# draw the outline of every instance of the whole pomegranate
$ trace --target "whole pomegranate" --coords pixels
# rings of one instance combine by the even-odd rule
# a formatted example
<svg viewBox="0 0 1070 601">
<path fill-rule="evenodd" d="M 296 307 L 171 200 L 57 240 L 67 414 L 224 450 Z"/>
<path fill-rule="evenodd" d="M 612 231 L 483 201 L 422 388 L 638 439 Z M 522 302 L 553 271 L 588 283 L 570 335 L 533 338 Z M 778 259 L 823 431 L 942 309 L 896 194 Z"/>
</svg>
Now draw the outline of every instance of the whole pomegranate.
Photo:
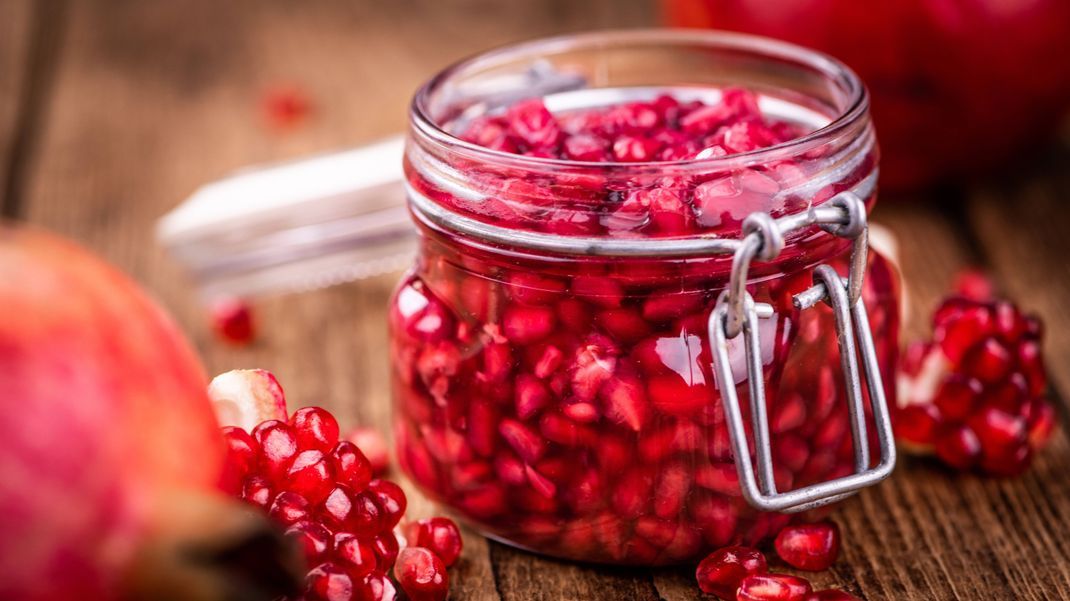
<svg viewBox="0 0 1070 601">
<path fill-rule="evenodd" d="M 216 491 L 225 452 L 198 360 L 170 319 L 125 276 L 74 244 L 51 235 L 0 223 L 0 406 L 5 414 L 0 426 L 0 598 L 32 601 L 148 599 L 161 600 L 268 600 L 293 590 L 289 576 L 295 573 L 282 538 L 267 527 L 267 522 Z"/>
<path fill-rule="evenodd" d="M 822 50 L 846 62 L 859 73 L 871 92 L 873 115 L 882 146 L 882 185 L 905 189 L 984 170 L 1003 163 L 1058 129 L 1054 126 L 1070 107 L 1070 2 L 1063 0 L 881 0 L 862 2 L 855 0 L 663 0 L 668 20 L 675 25 L 716 28 L 770 36 Z"/>
</svg>

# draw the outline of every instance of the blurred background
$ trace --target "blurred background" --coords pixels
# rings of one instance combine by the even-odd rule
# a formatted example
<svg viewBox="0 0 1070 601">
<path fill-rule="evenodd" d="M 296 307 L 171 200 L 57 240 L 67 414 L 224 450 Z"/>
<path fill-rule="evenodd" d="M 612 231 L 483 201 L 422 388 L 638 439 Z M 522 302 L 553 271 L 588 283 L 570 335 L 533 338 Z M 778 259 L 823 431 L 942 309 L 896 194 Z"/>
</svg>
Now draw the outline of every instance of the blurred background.
<svg viewBox="0 0 1070 601">
<path fill-rule="evenodd" d="M 1070 208 L 1070 157 L 1065 116 L 1070 98 L 1070 3 L 1065 0 L 922 0 L 874 2 L 851 0 L 508 0 L 304 0 L 0 0 L 0 189 L 3 217 L 35 223 L 77 240 L 132 275 L 168 307 L 193 339 L 211 374 L 238 367 L 263 367 L 278 375 L 294 405 L 323 404 L 344 422 L 386 425 L 389 412 L 385 307 L 399 272 L 304 294 L 277 295 L 255 301 L 258 337 L 248 346 L 228 345 L 213 336 L 204 308 L 187 276 L 154 242 L 154 223 L 200 186 L 250 164 L 280 161 L 371 142 L 404 131 L 410 96 L 423 81 L 456 59 L 511 41 L 589 29 L 671 25 L 726 28 L 774 35 L 832 52 L 860 71 L 875 96 L 875 120 L 884 151 L 881 202 L 875 217 L 898 235 L 911 301 L 921 318 L 906 322 L 907 339 L 925 332 L 927 316 L 959 269 L 974 264 L 995 273 L 997 283 L 1047 319 L 1054 387 L 1070 388 L 1070 329 L 1064 309 L 1070 298 Z M 496 544 L 498 569 L 516 585 L 538 585 L 538 570 L 500 568 L 529 561 Z M 561 573 L 583 573 L 590 591 L 629 580 L 538 560 Z M 457 581 L 486 587 L 489 564 L 462 565 Z"/>
</svg>

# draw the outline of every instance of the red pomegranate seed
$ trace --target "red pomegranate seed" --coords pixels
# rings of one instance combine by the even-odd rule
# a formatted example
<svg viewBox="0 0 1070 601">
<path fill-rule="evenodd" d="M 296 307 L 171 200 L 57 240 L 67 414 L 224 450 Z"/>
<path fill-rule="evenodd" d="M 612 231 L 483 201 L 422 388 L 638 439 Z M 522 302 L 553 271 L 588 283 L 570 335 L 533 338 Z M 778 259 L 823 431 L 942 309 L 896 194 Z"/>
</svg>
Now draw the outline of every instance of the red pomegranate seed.
<svg viewBox="0 0 1070 601">
<path fill-rule="evenodd" d="M 253 431 L 252 435 L 260 447 L 262 460 L 268 469 L 268 475 L 272 477 L 278 477 L 283 474 L 291 461 L 298 451 L 297 437 L 292 428 L 283 422 L 275 420 L 271 420 L 260 423 Z"/>
<path fill-rule="evenodd" d="M 412 601 L 444 601 L 448 595 L 449 581 L 445 566 L 440 558 L 428 549 L 421 547 L 407 547 L 400 552 L 394 570 L 395 575 L 401 587 Z"/>
<path fill-rule="evenodd" d="M 373 495 L 375 500 L 382 511 L 381 517 L 382 530 L 392 529 L 400 520 L 407 506 L 407 499 L 401 488 L 396 484 L 388 480 L 377 479 L 370 482 L 366 490 Z"/>
<path fill-rule="evenodd" d="M 745 577 L 755 574 L 764 574 L 768 568 L 765 557 L 756 549 L 739 546 L 731 546 L 716 550 L 701 561 L 696 571 L 696 576 L 700 588 L 703 592 L 715 595 L 727 601 L 735 599 L 736 592 Z"/>
<path fill-rule="evenodd" d="M 252 504 L 267 510 L 274 497 L 274 493 L 268 480 L 259 476 L 251 476 L 244 482 L 241 498 Z"/>
<path fill-rule="evenodd" d="M 502 326 L 503 332 L 508 339 L 518 344 L 529 344 L 543 339 L 553 331 L 555 323 L 555 315 L 553 310 L 545 307 L 512 305 L 506 311 L 503 317 Z"/>
<path fill-rule="evenodd" d="M 220 488 L 229 494 L 236 495 L 241 492 L 244 479 L 255 467 L 259 448 L 252 436 L 239 427 L 223 427 L 222 432 L 227 450 L 223 473 L 220 482 Z"/>
<path fill-rule="evenodd" d="M 370 481 L 373 475 L 372 463 L 354 443 L 347 441 L 342 441 L 335 446 L 328 457 L 330 462 L 333 473 L 337 481 L 346 485 L 352 490 L 363 490 Z"/>
<path fill-rule="evenodd" d="M 952 287 L 954 293 L 975 301 L 986 301 L 992 299 L 995 295 L 995 287 L 993 282 L 984 272 L 974 269 L 966 269 L 956 274 Z"/>
<path fill-rule="evenodd" d="M 332 449 L 338 442 L 339 432 L 339 426 L 333 415 L 323 409 L 316 407 L 306 407 L 296 411 L 290 418 L 289 423 L 296 434 L 298 446 L 302 449 L 317 449 L 326 453 Z"/>
<path fill-rule="evenodd" d="M 426 518 L 410 524 L 407 536 L 409 545 L 428 548 L 440 558 L 446 567 L 450 567 L 458 560 L 462 550 L 462 541 L 459 529 L 452 520 L 442 517 Z"/>
<path fill-rule="evenodd" d="M 385 521 L 384 510 L 380 505 L 377 496 L 366 490 L 354 495 L 351 500 L 352 506 L 344 525 L 355 534 L 362 537 L 370 537 L 383 530 Z"/>
<path fill-rule="evenodd" d="M 256 337 L 256 327 L 252 308 L 246 301 L 239 299 L 223 299 L 212 304 L 210 310 L 212 325 L 217 336 L 226 342 L 241 346 L 253 342 Z"/>
<path fill-rule="evenodd" d="M 400 551 L 400 545 L 395 535 L 392 531 L 385 531 L 376 536 L 373 541 L 373 548 L 376 558 L 376 565 L 378 570 L 384 572 L 389 571 L 394 564 Z"/>
<path fill-rule="evenodd" d="M 279 85 L 265 92 L 261 100 L 261 106 L 264 119 L 268 126 L 279 131 L 289 130 L 302 123 L 307 119 L 312 110 L 312 104 L 307 94 L 299 87 L 292 85 Z"/>
<path fill-rule="evenodd" d="M 980 442 L 973 430 L 964 425 L 953 427 L 937 436 L 935 446 L 935 451 L 938 457 L 952 467 L 959 469 L 967 469 L 973 466 L 977 461 L 981 452 Z"/>
<path fill-rule="evenodd" d="M 641 380 L 636 376 L 630 373 L 622 372 L 616 378 L 608 379 L 601 391 L 600 396 L 606 416 L 611 420 L 627 427 L 634 431 L 639 432 L 644 429 L 650 414 L 650 409 L 645 390 Z"/>
<path fill-rule="evenodd" d="M 307 450 L 300 453 L 295 457 L 287 473 L 285 486 L 288 490 L 299 494 L 313 504 L 317 504 L 324 499 L 332 489 L 335 482 L 335 478 L 328 461 L 320 450 Z"/>
<path fill-rule="evenodd" d="M 541 99 L 530 99 L 518 103 L 510 107 L 506 114 L 506 119 L 509 125 L 510 132 L 521 140 L 530 148 L 538 149 L 552 146 L 558 142 L 560 131 L 554 117 L 546 108 Z"/>
<path fill-rule="evenodd" d="M 349 571 L 350 575 L 358 579 L 370 573 L 376 569 L 376 554 L 373 546 L 361 540 L 355 535 L 348 533 L 339 533 L 334 536 L 334 554 L 342 565 Z"/>
<path fill-rule="evenodd" d="M 277 522 L 285 526 L 289 526 L 293 524 L 306 519 L 309 515 L 309 503 L 304 497 L 296 493 L 286 491 L 279 494 L 275 497 L 274 501 L 269 510 L 269 515 Z"/>
<path fill-rule="evenodd" d="M 544 451 L 544 445 L 541 437 L 516 420 L 505 418 L 500 421 L 498 429 L 502 437 L 525 462 L 532 463 L 538 460 Z"/>
<path fill-rule="evenodd" d="M 305 520 L 295 523 L 286 530 L 286 535 L 294 539 L 304 552 L 304 556 L 309 563 L 316 564 L 323 560 L 332 548 L 333 542 L 331 533 L 322 525 L 312 521 Z"/>
<path fill-rule="evenodd" d="M 778 556 L 789 565 L 798 569 L 810 571 L 822 571 L 828 569 L 838 557 L 840 549 L 840 538 L 838 526 L 830 522 L 819 522 L 789 526 L 780 531 L 775 540 L 775 546 Z"/>
<path fill-rule="evenodd" d="M 797 577 L 779 574 L 756 574 L 748 576 L 741 581 L 736 597 L 737 601 L 805 601 L 808 595 L 813 591 L 809 582 Z"/>
<path fill-rule="evenodd" d="M 378 573 L 373 573 L 368 575 L 359 583 L 355 589 L 355 598 L 361 601 L 395 601 L 397 598 L 397 592 L 391 580 L 383 575 Z"/>
<path fill-rule="evenodd" d="M 316 601 L 350 601 L 354 599 L 354 585 L 353 580 L 348 571 L 337 564 L 326 562 L 317 566 L 310 571 L 306 578 L 306 598 Z"/>
<path fill-rule="evenodd" d="M 551 402 L 550 392 L 540 379 L 534 376 L 526 374 L 521 374 L 516 377 L 515 388 L 515 401 L 517 417 L 522 420 L 526 420 L 537 414 Z"/>
</svg>

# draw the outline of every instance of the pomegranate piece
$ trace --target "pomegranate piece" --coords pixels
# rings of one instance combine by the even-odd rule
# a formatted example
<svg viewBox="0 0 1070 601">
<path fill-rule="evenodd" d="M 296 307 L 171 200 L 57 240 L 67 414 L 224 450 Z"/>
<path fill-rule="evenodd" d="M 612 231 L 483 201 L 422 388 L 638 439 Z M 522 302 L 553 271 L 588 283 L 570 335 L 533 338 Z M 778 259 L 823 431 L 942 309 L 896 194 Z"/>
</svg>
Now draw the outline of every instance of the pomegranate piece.
<svg viewBox="0 0 1070 601">
<path fill-rule="evenodd" d="M 228 445 L 225 485 L 228 491 L 262 510 L 275 522 L 287 528 L 286 534 L 297 542 L 310 567 L 301 599 L 330 601 L 347 600 L 391 600 L 396 594 L 386 575 L 393 569 L 400 576 L 403 568 L 395 566 L 401 548 L 393 530 L 403 517 L 408 502 L 401 488 L 389 480 L 373 479 L 372 463 L 351 440 L 338 440 L 338 423 L 324 408 L 308 407 L 296 411 L 287 421 L 269 420 L 257 425 L 251 435 L 233 425 L 222 430 Z M 440 551 L 453 564 L 461 550 L 460 532 L 452 522 L 440 517 L 418 522 L 413 539 Z M 409 595 L 413 598 L 438 599 L 434 583 Z M 441 574 L 438 584 L 445 582 L 445 565 L 436 557 Z"/>
<path fill-rule="evenodd" d="M 893 414 L 897 438 L 913 450 L 933 454 L 950 467 L 962 470 L 976 468 L 990 475 L 1011 476 L 1025 472 L 1035 454 L 1045 445 L 1053 423 L 1051 402 L 1044 396 L 1046 377 L 1040 352 L 1041 327 L 1036 318 L 1024 315 L 1011 303 L 998 300 L 955 297 L 944 302 L 933 315 L 933 343 L 914 345 L 907 351 L 899 377 L 900 405 Z M 1034 437 L 1031 432 L 1046 433 Z M 974 291 L 976 296 L 989 293 Z"/>
<path fill-rule="evenodd" d="M 728 546 L 715 551 L 702 560 L 696 571 L 696 577 L 700 588 L 703 592 L 715 595 L 727 601 L 733 600 L 741 582 L 750 575 L 763 574 L 767 571 L 767 563 L 764 555 L 756 549 L 739 546 Z"/>
<path fill-rule="evenodd" d="M 394 570 L 395 575 L 401 587 L 412 601 L 444 601 L 448 595 L 449 585 L 448 575 L 443 561 L 430 550 L 426 548 L 417 547 L 407 547 L 400 552 Z"/>
<path fill-rule="evenodd" d="M 455 523 L 448 518 L 440 517 L 422 519 L 409 525 L 407 532 L 408 543 L 413 546 L 428 548 L 440 558 L 446 567 L 452 566 L 460 556 L 462 549 L 462 541 L 459 529 Z"/>
<path fill-rule="evenodd" d="M 286 399 L 282 388 L 270 371 L 255 370 L 232 370 L 216 376 L 209 384 L 208 395 L 213 402 L 220 425 L 238 427 L 250 433 L 259 423 L 269 420 L 287 421 Z"/>
<path fill-rule="evenodd" d="M 822 571 L 828 569 L 837 559 L 840 549 L 840 536 L 838 527 L 833 522 L 817 522 L 817 523 L 794 525 L 782 529 L 775 539 L 775 548 L 779 557 L 789 565 L 798 569 L 809 571 Z"/>
<path fill-rule="evenodd" d="M 243 346 L 252 343 L 256 337 L 256 327 L 252 308 L 250 304 L 242 299 L 228 298 L 212 302 L 209 311 L 213 330 L 219 339 L 237 346 Z"/>
<path fill-rule="evenodd" d="M 775 574 L 757 574 L 748 576 L 741 581 L 736 596 L 736 601 L 806 601 L 812 590 L 810 583 L 804 579 L 789 575 Z"/>
</svg>

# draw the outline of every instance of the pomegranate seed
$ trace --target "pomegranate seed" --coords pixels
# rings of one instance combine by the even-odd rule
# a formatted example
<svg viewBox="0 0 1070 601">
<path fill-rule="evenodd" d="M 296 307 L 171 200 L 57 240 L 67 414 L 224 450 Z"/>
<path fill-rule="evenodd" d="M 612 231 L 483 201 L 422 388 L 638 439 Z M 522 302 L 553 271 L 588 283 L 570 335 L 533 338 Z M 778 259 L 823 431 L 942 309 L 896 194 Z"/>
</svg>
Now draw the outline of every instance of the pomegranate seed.
<svg viewBox="0 0 1070 601">
<path fill-rule="evenodd" d="M 964 425 L 953 427 L 938 436 L 935 446 L 935 451 L 938 457 L 952 467 L 959 469 L 968 469 L 976 463 L 981 451 L 981 445 L 975 433 L 968 427 Z"/>
<path fill-rule="evenodd" d="M 306 578 L 306 597 L 315 601 L 351 601 L 354 597 L 354 583 L 348 571 L 340 566 L 330 562 L 326 562 L 317 566 L 310 571 Z"/>
<path fill-rule="evenodd" d="M 253 476 L 246 479 L 242 491 L 242 499 L 262 508 L 267 510 L 274 497 L 269 481 L 265 478 L 258 476 Z"/>
<path fill-rule="evenodd" d="M 460 556 L 462 549 L 462 541 L 459 529 L 453 521 L 447 518 L 437 517 L 433 518 L 426 518 L 410 524 L 407 535 L 409 544 L 414 546 L 427 548 L 440 558 L 446 567 L 452 566 Z"/>
<path fill-rule="evenodd" d="M 304 557 L 311 563 L 317 563 L 323 559 L 331 549 L 333 543 L 331 532 L 318 523 L 306 520 L 295 523 L 286 530 L 286 535 L 294 539 L 304 552 Z"/>
<path fill-rule="evenodd" d="M 261 100 L 261 105 L 263 116 L 267 125 L 273 129 L 281 131 L 289 130 L 307 120 L 312 110 L 312 104 L 307 94 L 299 87 L 292 85 L 279 85 L 265 92 Z"/>
<path fill-rule="evenodd" d="M 369 460 L 353 442 L 343 441 L 336 445 L 329 455 L 332 471 L 338 482 L 345 484 L 352 490 L 363 490 L 370 481 L 373 475 L 372 465 Z"/>
<path fill-rule="evenodd" d="M 298 454 L 293 461 L 286 475 L 286 489 L 299 494 L 313 504 L 317 504 L 324 499 L 331 490 L 334 483 L 334 475 L 327 460 L 319 450 L 307 450 Z"/>
<path fill-rule="evenodd" d="M 352 497 L 352 508 L 347 517 L 346 526 L 354 533 L 362 537 L 372 536 L 385 529 L 383 525 L 386 521 L 385 512 L 379 503 L 376 495 L 367 490 L 359 493 Z"/>
<path fill-rule="evenodd" d="M 376 559 L 376 565 L 378 570 L 383 571 L 388 571 L 394 565 L 400 550 L 400 545 L 396 537 L 392 531 L 387 531 L 381 533 L 373 539 L 373 548 Z"/>
<path fill-rule="evenodd" d="M 552 146 L 557 143 L 560 133 L 558 126 L 553 116 L 546 108 L 541 99 L 533 99 L 520 102 L 510 107 L 505 115 L 511 132 L 530 148 L 538 149 Z"/>
<path fill-rule="evenodd" d="M 305 407 L 297 411 L 290 417 L 289 424 L 296 432 L 298 447 L 302 449 L 317 449 L 326 453 L 337 444 L 339 433 L 338 423 L 330 413 L 318 407 Z"/>
<path fill-rule="evenodd" d="M 838 557 L 840 548 L 839 528 L 832 522 L 819 522 L 817 523 L 789 526 L 780 531 L 775 540 L 775 546 L 778 556 L 789 565 L 798 569 L 810 571 L 822 571 L 829 568 Z"/>
<path fill-rule="evenodd" d="M 362 541 L 355 535 L 348 533 L 340 533 L 334 536 L 334 554 L 354 578 L 361 578 L 376 569 L 376 553 L 372 545 Z"/>
<path fill-rule="evenodd" d="M 307 500 L 299 494 L 287 491 L 279 494 L 275 499 L 269 510 L 269 515 L 277 522 L 285 526 L 289 526 L 293 524 L 306 519 L 309 514 L 309 504 Z"/>
<path fill-rule="evenodd" d="M 399 554 L 395 568 L 395 575 L 401 587 L 412 601 L 444 601 L 448 595 L 449 581 L 445 566 L 440 558 L 431 551 L 422 547 L 407 547 Z"/>
<path fill-rule="evenodd" d="M 210 310 L 213 329 L 218 337 L 225 342 L 240 346 L 250 344 L 256 337 L 256 330 L 252 307 L 242 299 L 223 299 L 212 304 Z"/>
<path fill-rule="evenodd" d="M 812 587 L 808 581 L 794 576 L 775 574 L 756 574 L 748 576 L 741 581 L 736 597 L 737 601 L 804 601 L 812 591 Z"/>
<path fill-rule="evenodd" d="M 755 574 L 764 574 L 767 569 L 766 558 L 754 548 L 736 546 L 720 548 L 702 560 L 696 571 L 696 576 L 700 588 L 703 592 L 715 595 L 727 601 L 735 599 L 736 592 L 745 577 Z"/>
<path fill-rule="evenodd" d="M 220 488 L 229 494 L 235 495 L 241 492 L 243 482 L 246 477 L 255 467 L 258 453 L 258 446 L 254 438 L 242 429 L 237 427 L 230 426 L 222 429 L 223 435 L 227 450 L 223 473 L 220 482 Z"/>
<path fill-rule="evenodd" d="M 407 499 L 401 488 L 392 481 L 377 479 L 369 483 L 367 490 L 373 495 L 382 512 L 381 517 L 382 530 L 392 529 L 400 520 L 403 515 L 407 505 Z"/>
<path fill-rule="evenodd" d="M 516 415 L 522 420 L 527 420 L 536 414 L 549 404 L 551 400 L 550 392 L 544 384 L 537 377 L 526 374 L 521 374 L 516 378 L 515 393 Z"/>
<path fill-rule="evenodd" d="M 293 430 L 285 423 L 275 420 L 270 420 L 261 423 L 253 430 L 252 435 L 261 448 L 261 457 L 268 469 L 269 476 L 276 477 L 284 473 L 290 462 L 298 451 L 297 437 Z"/>
<path fill-rule="evenodd" d="M 553 331 L 555 323 L 555 316 L 553 310 L 545 307 L 512 305 L 503 316 L 502 329 L 508 339 L 518 344 L 529 344 L 543 339 Z"/>
</svg>

